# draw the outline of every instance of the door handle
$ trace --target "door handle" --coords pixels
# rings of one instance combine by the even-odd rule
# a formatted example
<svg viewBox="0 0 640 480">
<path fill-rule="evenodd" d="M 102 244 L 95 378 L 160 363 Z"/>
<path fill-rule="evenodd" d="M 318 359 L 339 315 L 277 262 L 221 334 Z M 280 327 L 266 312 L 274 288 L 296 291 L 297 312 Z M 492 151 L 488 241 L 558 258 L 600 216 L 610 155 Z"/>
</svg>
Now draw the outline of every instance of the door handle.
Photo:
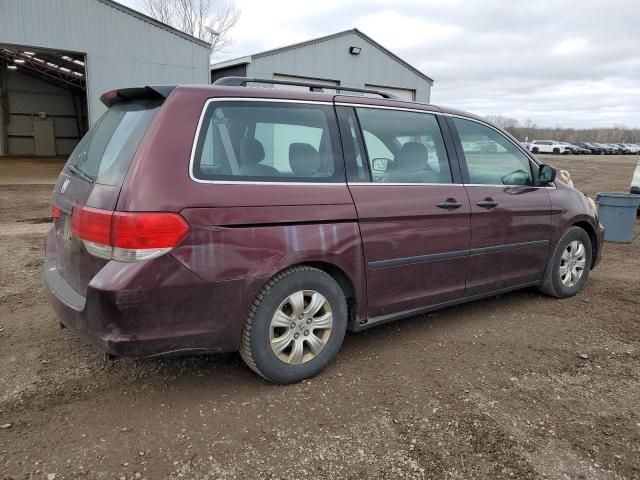
<svg viewBox="0 0 640 480">
<path fill-rule="evenodd" d="M 436 205 L 438 206 L 436 207 L 448 210 L 454 210 L 459 208 L 463 205 L 452 198 L 448 198 L 447 200 Z"/>
<path fill-rule="evenodd" d="M 484 208 L 489 210 L 496 207 L 498 204 L 496 201 L 491 198 L 487 197 L 482 201 L 476 203 L 477 206 Z"/>
</svg>

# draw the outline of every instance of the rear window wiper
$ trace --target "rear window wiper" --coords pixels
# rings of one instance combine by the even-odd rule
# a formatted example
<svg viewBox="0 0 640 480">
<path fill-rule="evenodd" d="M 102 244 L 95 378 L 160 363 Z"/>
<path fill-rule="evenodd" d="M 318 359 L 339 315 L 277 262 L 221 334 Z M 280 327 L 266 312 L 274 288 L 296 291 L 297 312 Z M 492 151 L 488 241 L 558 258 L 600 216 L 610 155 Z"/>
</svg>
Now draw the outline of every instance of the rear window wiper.
<svg viewBox="0 0 640 480">
<path fill-rule="evenodd" d="M 76 175 L 88 182 L 93 184 L 96 180 L 92 178 L 76 167 L 72 164 L 66 165 L 67 170 L 68 169 Z"/>
</svg>

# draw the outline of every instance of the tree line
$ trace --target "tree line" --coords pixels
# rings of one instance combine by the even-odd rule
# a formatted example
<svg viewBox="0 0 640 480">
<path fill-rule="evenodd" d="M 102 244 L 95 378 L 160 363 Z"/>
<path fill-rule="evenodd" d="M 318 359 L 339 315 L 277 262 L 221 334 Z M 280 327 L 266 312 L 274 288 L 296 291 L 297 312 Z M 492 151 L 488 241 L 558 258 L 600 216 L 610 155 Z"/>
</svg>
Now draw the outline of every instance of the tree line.
<svg viewBox="0 0 640 480">
<path fill-rule="evenodd" d="M 521 141 L 546 140 L 552 140 L 568 142 L 627 143 L 640 143 L 640 129 L 636 128 L 628 128 L 621 126 L 617 126 L 606 128 L 587 128 L 583 129 L 573 128 L 551 127 L 539 127 L 535 123 L 528 119 L 524 123 L 516 119 L 500 115 L 492 115 L 485 118 L 504 129 Z"/>
</svg>

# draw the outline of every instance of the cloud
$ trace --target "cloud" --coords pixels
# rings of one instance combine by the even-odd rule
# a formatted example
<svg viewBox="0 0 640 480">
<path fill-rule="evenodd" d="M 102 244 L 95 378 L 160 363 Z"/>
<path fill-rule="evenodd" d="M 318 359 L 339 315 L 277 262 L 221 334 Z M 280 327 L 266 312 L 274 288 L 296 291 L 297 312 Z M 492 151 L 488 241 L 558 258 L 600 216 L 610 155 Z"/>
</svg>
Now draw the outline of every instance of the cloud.
<svg viewBox="0 0 640 480">
<path fill-rule="evenodd" d="M 431 102 L 472 111 L 481 115 L 500 114 L 524 120 L 528 118 L 541 125 L 559 125 L 580 127 L 622 125 L 640 128 L 640 2 L 624 0 L 537 0 L 367 0 L 324 0 L 320 2 L 302 2 L 298 0 L 236 0 L 243 13 L 234 35 L 236 42 L 220 59 L 229 59 L 356 27 L 434 79 Z"/>
<path fill-rule="evenodd" d="M 588 40 L 584 38 L 569 38 L 564 40 L 552 48 L 552 53 L 558 55 L 566 55 L 575 54 L 581 51 L 586 49 L 588 45 Z"/>
</svg>

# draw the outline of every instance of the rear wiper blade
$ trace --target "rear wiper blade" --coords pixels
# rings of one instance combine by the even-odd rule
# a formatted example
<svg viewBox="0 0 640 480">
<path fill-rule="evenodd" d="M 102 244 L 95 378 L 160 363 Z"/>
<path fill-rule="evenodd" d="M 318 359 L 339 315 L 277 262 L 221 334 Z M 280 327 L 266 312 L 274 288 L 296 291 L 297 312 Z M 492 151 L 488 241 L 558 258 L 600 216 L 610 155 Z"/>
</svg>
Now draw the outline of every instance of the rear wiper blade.
<svg viewBox="0 0 640 480">
<path fill-rule="evenodd" d="M 96 180 L 92 178 L 73 165 L 71 164 L 70 164 L 65 167 L 68 169 L 76 175 L 88 182 L 93 184 Z"/>
</svg>

